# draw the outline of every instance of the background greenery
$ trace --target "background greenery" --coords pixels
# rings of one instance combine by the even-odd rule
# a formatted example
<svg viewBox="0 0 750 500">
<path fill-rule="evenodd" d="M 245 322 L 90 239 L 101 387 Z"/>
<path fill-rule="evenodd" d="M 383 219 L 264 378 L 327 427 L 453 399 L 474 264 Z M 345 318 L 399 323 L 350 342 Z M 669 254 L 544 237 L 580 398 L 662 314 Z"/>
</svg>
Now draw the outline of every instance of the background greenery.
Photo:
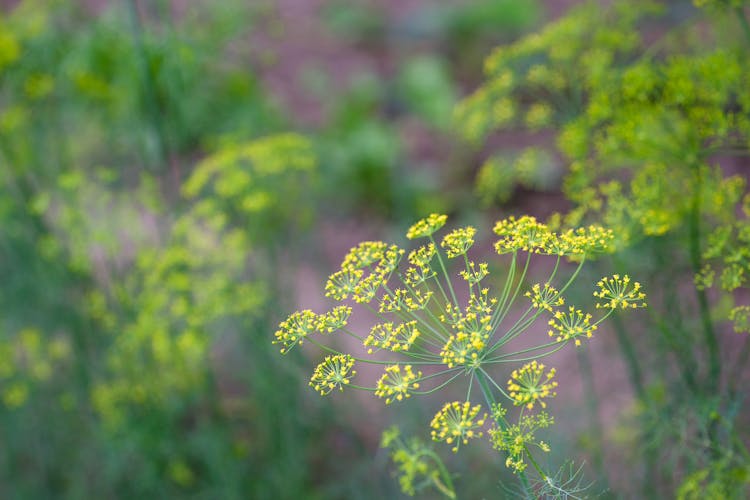
<svg viewBox="0 0 750 500">
<path fill-rule="evenodd" d="M 750 126 L 750 33 L 747 9 L 740 0 L 590 3 L 563 10 L 560 3 L 511 0 L 448 2 L 309 1 L 217 2 L 23 0 L 5 4 L 0 19 L 0 492 L 2 498 L 388 498 L 400 495 L 386 452 L 378 449 L 380 431 L 393 421 L 418 432 L 430 411 L 415 404 L 406 413 L 372 408 L 355 398 L 320 399 L 306 384 L 314 362 L 301 351 L 282 359 L 270 342 L 276 325 L 288 312 L 320 295 L 323 275 L 357 241 L 393 235 L 433 210 L 486 224 L 505 213 L 530 213 L 561 227 L 599 221 L 616 230 L 619 251 L 592 271 L 593 281 L 615 269 L 639 276 L 650 296 L 650 310 L 641 323 L 616 321 L 600 347 L 571 358 L 570 386 L 582 388 L 559 412 L 577 423 L 550 437 L 561 458 L 584 459 L 590 494 L 617 497 L 745 498 L 750 480 L 748 400 L 750 233 L 747 187 Z M 499 485 L 511 479 L 499 455 L 479 448 L 446 459 L 465 498 L 513 496 Z M 623 374 L 616 386 L 596 382 L 611 364 Z"/>
</svg>

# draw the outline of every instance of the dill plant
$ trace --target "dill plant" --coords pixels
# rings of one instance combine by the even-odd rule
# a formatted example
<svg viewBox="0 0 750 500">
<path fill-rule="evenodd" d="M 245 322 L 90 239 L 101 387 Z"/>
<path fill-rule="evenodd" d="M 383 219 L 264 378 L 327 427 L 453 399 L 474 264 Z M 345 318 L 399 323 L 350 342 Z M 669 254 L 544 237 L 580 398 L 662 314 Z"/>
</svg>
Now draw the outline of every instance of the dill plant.
<svg viewBox="0 0 750 500">
<path fill-rule="evenodd" d="M 469 255 L 477 230 L 470 225 L 447 232 L 438 243 L 435 235 L 446 223 L 447 215 L 433 214 L 410 226 L 406 238 L 425 242 L 411 251 L 380 241 L 366 241 L 351 249 L 325 284 L 325 296 L 342 303 L 324 314 L 306 310 L 294 312 L 281 322 L 273 340 L 284 355 L 306 341 L 328 353 L 314 371 L 308 385 L 323 396 L 346 388 L 368 391 L 388 404 L 400 404 L 414 396 L 436 393 L 453 384 L 463 384 L 467 395 L 463 401 L 446 401 L 429 424 L 432 441 L 446 443 L 454 453 L 469 442 L 484 437 L 506 457 L 506 466 L 518 475 L 527 495 L 536 491 L 529 479 L 529 464 L 535 478 L 552 483 L 556 476 L 545 472 L 536 456 L 551 449 L 534 434 L 555 422 L 545 408 L 556 393 L 555 369 L 539 361 L 571 344 L 580 346 L 614 310 L 645 307 L 645 293 L 627 276 L 605 277 L 596 284 L 598 318 L 565 301 L 564 294 L 574 283 L 587 259 L 610 248 L 614 236 L 612 231 L 596 225 L 556 233 L 530 216 L 500 220 L 494 227 L 496 253 L 510 258 L 509 270 L 498 293 L 490 293 L 488 263 L 471 260 Z M 456 496 L 450 478 L 437 455 L 418 440 L 402 441 L 396 428 L 385 432 L 382 445 L 392 447 L 394 461 L 400 466 L 402 491 L 413 495 L 416 484 L 431 485 L 450 497 Z M 525 333 L 538 321 L 548 325 L 548 339 L 522 349 L 513 349 L 512 341 Z M 347 326 L 356 307 L 371 311 L 379 320 L 367 333 L 354 331 Z M 556 262 L 549 276 L 541 283 L 528 286 L 527 279 L 534 259 L 550 258 Z M 361 352 L 340 352 L 325 339 L 335 334 L 353 337 L 362 347 Z M 377 381 L 360 381 L 355 367 L 362 362 L 383 367 L 383 375 Z M 563 258 L 578 262 L 572 273 L 563 277 Z M 498 368 L 515 367 L 506 384 L 499 379 Z M 519 306 L 524 312 L 516 321 L 508 320 L 512 307 Z"/>
<path fill-rule="evenodd" d="M 747 330 L 748 307 L 742 290 L 749 283 L 747 175 L 732 172 L 731 158 L 747 158 L 750 135 L 749 67 L 750 31 L 745 1 L 694 1 L 696 8 L 645 1 L 618 1 L 606 6 L 591 2 L 575 7 L 563 17 L 509 45 L 498 47 L 485 60 L 485 82 L 455 108 L 458 126 L 466 139 L 479 145 L 491 134 L 502 130 L 550 131 L 554 141 L 520 151 L 492 153 L 477 177 L 477 191 L 486 203 L 505 202 L 516 185 L 540 188 L 537 180 L 556 170 L 573 208 L 548 220 L 552 227 L 573 227 L 593 221 L 614 229 L 613 260 L 622 267 L 630 254 L 643 263 L 645 254 L 655 262 L 651 295 L 658 288 L 658 307 L 652 308 L 647 328 L 658 334 L 635 343 L 619 317 L 612 322 L 640 413 L 636 433 L 644 458 L 644 493 L 653 495 L 653 484 L 670 485 L 678 475 L 691 484 L 684 491 L 721 491 L 735 495 L 737 486 L 722 490 L 726 467 L 747 470 L 750 456 L 735 422 L 742 399 L 737 383 L 750 355 L 750 338 L 736 354 L 723 348 L 722 320 L 729 320 L 740 334 Z M 649 40 L 641 26 L 664 19 L 662 13 L 681 20 L 669 27 L 655 40 Z M 695 285 L 688 296 L 678 291 L 686 275 L 693 275 Z M 679 477 L 672 490 L 680 489 Z"/>
</svg>

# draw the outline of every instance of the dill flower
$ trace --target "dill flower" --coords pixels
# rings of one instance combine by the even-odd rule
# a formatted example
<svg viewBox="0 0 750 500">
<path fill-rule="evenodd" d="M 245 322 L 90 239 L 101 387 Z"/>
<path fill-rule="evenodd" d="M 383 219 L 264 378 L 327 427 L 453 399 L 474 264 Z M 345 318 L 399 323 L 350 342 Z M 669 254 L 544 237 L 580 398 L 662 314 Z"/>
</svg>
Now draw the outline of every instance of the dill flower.
<svg viewBox="0 0 750 500">
<path fill-rule="evenodd" d="M 347 323 L 352 311 L 351 307 L 345 306 L 337 306 L 330 311 L 318 317 L 318 322 L 317 326 L 318 330 L 324 333 L 331 333 L 344 327 Z"/>
<path fill-rule="evenodd" d="M 750 332 L 750 306 L 743 305 L 735 307 L 729 312 L 729 318 L 733 323 L 733 328 L 736 333 L 746 332 Z"/>
<path fill-rule="evenodd" d="M 345 257 L 341 265 L 341 269 L 359 269 L 367 267 L 379 261 L 384 257 L 384 253 L 388 245 L 380 241 L 365 241 L 352 248 Z"/>
<path fill-rule="evenodd" d="M 383 296 L 380 303 L 379 312 L 383 313 L 388 312 L 398 312 L 402 311 L 411 312 L 424 309 L 434 293 L 430 291 L 424 292 L 417 290 L 407 290 L 399 288 L 395 290 L 392 294 L 387 294 Z"/>
<path fill-rule="evenodd" d="M 358 282 L 355 286 L 352 295 L 352 300 L 360 304 L 371 302 L 385 281 L 383 275 L 378 273 L 373 272 L 363 279 Z"/>
<path fill-rule="evenodd" d="M 386 368 L 384 374 L 378 381 L 376 385 L 375 395 L 381 398 L 385 397 L 385 403 L 390 404 L 394 399 L 398 401 L 411 397 L 410 390 L 419 388 L 419 383 L 415 381 L 421 378 L 422 372 L 414 373 L 411 365 L 405 365 L 402 373 L 401 365 L 391 365 Z"/>
<path fill-rule="evenodd" d="M 415 287 L 423 283 L 432 278 L 437 276 L 436 272 L 429 267 L 409 267 L 406 271 L 404 278 L 404 283 L 411 287 Z"/>
<path fill-rule="evenodd" d="M 454 453 L 458 451 L 460 444 L 467 444 L 469 439 L 481 437 L 483 433 L 477 430 L 484 426 L 487 416 L 486 412 L 480 419 L 476 419 L 481 409 L 481 405 L 471 406 L 471 403 L 467 401 L 463 403 L 456 401 L 450 403 L 446 403 L 442 409 L 435 415 L 430 425 L 432 429 L 431 436 L 434 441 L 444 441 L 448 444 L 456 444 L 452 449 Z"/>
<path fill-rule="evenodd" d="M 308 335 L 318 330 L 320 322 L 320 317 L 310 310 L 304 310 L 293 313 L 285 320 L 279 324 L 279 329 L 274 334 L 276 339 L 272 342 L 275 344 L 279 343 L 284 346 L 280 349 L 283 355 L 296 345 L 303 343 L 303 339 Z"/>
<path fill-rule="evenodd" d="M 525 296 L 531 299 L 532 305 L 534 308 L 547 310 L 547 311 L 552 312 L 554 307 L 560 306 L 564 304 L 564 299 L 557 290 L 548 283 L 546 283 L 542 286 L 538 284 L 533 285 L 532 290 L 525 293 Z"/>
<path fill-rule="evenodd" d="M 394 352 L 403 351 L 408 351 L 421 333 L 417 327 L 417 321 L 415 320 L 400 324 L 394 328 L 393 323 L 376 324 L 371 330 L 369 335 L 365 339 L 363 343 L 365 347 L 369 347 L 368 353 L 372 354 L 373 348 L 386 349 Z"/>
<path fill-rule="evenodd" d="M 554 424 L 554 419 L 545 412 L 541 412 L 536 415 L 526 415 L 520 418 L 518 423 L 510 425 L 503 429 L 496 426 L 489 430 L 490 440 L 494 449 L 507 452 L 507 456 L 505 465 L 516 473 L 523 472 L 526 468 L 525 457 L 528 447 L 533 445 L 545 452 L 549 452 L 551 448 L 543 441 L 536 441 L 534 434 L 536 430 L 545 428 Z M 504 414 L 504 410 L 499 408 L 492 413 Z"/>
<path fill-rule="evenodd" d="M 418 221 L 407 230 L 406 237 L 409 239 L 413 239 L 425 237 L 429 237 L 442 227 L 443 227 L 447 220 L 447 215 L 442 215 L 433 213 L 427 217 Z"/>
<path fill-rule="evenodd" d="M 423 268 L 429 268 L 431 262 L 437 252 L 437 250 L 434 244 L 430 242 L 430 244 L 422 246 L 410 252 L 407 258 L 410 264 L 416 267 Z"/>
<path fill-rule="evenodd" d="M 476 232 L 475 228 L 471 226 L 466 226 L 468 227 L 456 229 L 446 235 L 440 244 L 446 251 L 447 258 L 453 258 L 465 254 L 474 243 L 474 236 Z"/>
<path fill-rule="evenodd" d="M 532 410 L 535 403 L 539 402 L 542 408 L 546 408 L 546 403 L 542 399 L 548 397 L 553 397 L 557 394 L 552 390 L 559 384 L 552 380 L 556 372 L 554 368 L 550 369 L 545 376 L 544 371 L 545 365 L 535 360 L 512 372 L 511 378 L 508 382 L 508 391 L 516 406 L 526 405 L 527 409 Z"/>
<path fill-rule="evenodd" d="M 356 293 L 357 287 L 364 273 L 358 269 L 345 268 L 332 274 L 329 278 L 325 286 L 325 295 L 339 301 L 347 299 L 349 295 Z"/>
<path fill-rule="evenodd" d="M 592 317 L 591 314 L 584 314 L 582 311 L 570 306 L 567 313 L 558 310 L 548 324 L 553 328 L 548 333 L 550 337 L 555 337 L 558 342 L 575 339 L 575 346 L 581 346 L 580 337 L 585 336 L 591 338 L 593 331 L 597 330 L 597 325 L 589 323 Z"/>
<path fill-rule="evenodd" d="M 529 216 L 524 216 L 517 219 L 512 216 L 497 222 L 493 230 L 500 238 L 495 244 L 495 249 L 498 254 L 502 254 L 514 252 L 520 250 L 535 253 L 548 253 L 547 248 L 548 242 L 552 239 L 553 235 L 546 225 L 537 221 L 535 217 Z"/>
<path fill-rule="evenodd" d="M 634 282 L 632 288 L 629 287 L 630 283 L 630 279 L 628 275 L 621 276 L 615 273 L 612 277 L 604 277 L 596 284 L 599 289 L 592 294 L 605 302 L 597 302 L 596 307 L 601 308 L 617 309 L 619 307 L 623 309 L 631 308 L 646 307 L 646 295 L 642 292 L 640 283 Z"/>
<path fill-rule="evenodd" d="M 472 261 L 470 261 L 467 266 L 467 269 L 460 271 L 460 275 L 471 285 L 478 284 L 482 280 L 489 274 L 488 267 L 488 263 L 480 263 L 478 271 L 476 268 L 476 264 Z"/>
<path fill-rule="evenodd" d="M 356 374 L 356 370 L 352 370 L 354 363 L 354 359 L 351 355 L 345 354 L 340 355 L 330 355 L 325 357 L 323 362 L 316 367 L 310 380 L 309 385 L 322 395 L 328 394 L 337 387 L 342 391 L 344 386 L 349 384 L 352 377 Z"/>
</svg>

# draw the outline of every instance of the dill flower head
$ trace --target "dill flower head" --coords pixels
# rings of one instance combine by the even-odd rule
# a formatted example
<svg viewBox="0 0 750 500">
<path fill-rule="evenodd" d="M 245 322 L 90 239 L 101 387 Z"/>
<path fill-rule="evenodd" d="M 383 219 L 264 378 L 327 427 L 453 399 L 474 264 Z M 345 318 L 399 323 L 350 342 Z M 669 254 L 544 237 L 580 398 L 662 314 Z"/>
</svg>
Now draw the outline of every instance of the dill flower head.
<svg viewBox="0 0 750 500">
<path fill-rule="evenodd" d="M 531 299 L 532 305 L 534 308 L 547 310 L 547 311 L 552 312 L 554 307 L 560 306 L 564 304 L 564 299 L 557 290 L 548 283 L 543 284 L 545 285 L 534 284 L 531 291 L 526 292 L 525 296 Z"/>
<path fill-rule="evenodd" d="M 413 239 L 431 236 L 445 224 L 447 220 L 447 215 L 435 214 L 434 212 L 427 217 L 418 221 L 407 230 L 406 237 L 409 239 Z"/>
<path fill-rule="evenodd" d="M 386 243 L 379 241 L 365 241 L 350 250 L 348 254 L 345 256 L 341 266 L 342 269 L 359 269 L 367 267 L 378 262 L 384 257 L 384 253 L 388 246 Z"/>
<path fill-rule="evenodd" d="M 325 296 L 341 301 L 347 299 L 352 294 L 356 293 L 358 285 L 364 274 L 362 270 L 349 268 L 345 268 L 332 274 L 329 278 L 325 286 Z"/>
<path fill-rule="evenodd" d="M 476 229 L 471 226 L 466 226 L 468 227 L 456 229 L 446 235 L 441 242 L 441 246 L 446 250 L 446 254 L 448 258 L 453 258 L 465 254 L 474 243 L 474 236 L 476 233 Z"/>
<path fill-rule="evenodd" d="M 634 282 L 630 288 L 631 281 L 628 275 L 621 276 L 616 274 L 611 277 L 604 277 L 596 284 L 599 289 L 592 294 L 605 302 L 597 302 L 596 307 L 601 308 L 617 309 L 619 307 L 623 309 L 631 308 L 646 307 L 646 294 L 642 292 L 640 283 Z"/>
<path fill-rule="evenodd" d="M 548 323 L 552 328 L 548 333 L 550 337 L 555 337 L 558 342 L 575 339 L 575 345 L 580 346 L 580 337 L 585 336 L 589 339 L 597 328 L 596 324 L 591 324 L 591 314 L 584 314 L 582 311 L 571 306 L 567 313 L 562 311 L 557 311 Z"/>
<path fill-rule="evenodd" d="M 500 238 L 495 244 L 495 249 L 498 254 L 502 254 L 514 252 L 520 250 L 535 253 L 550 253 L 548 246 L 555 236 L 546 225 L 537 221 L 535 217 L 529 216 L 523 216 L 517 219 L 512 216 L 496 223 L 493 230 Z"/>
<path fill-rule="evenodd" d="M 322 395 L 328 394 L 337 387 L 342 391 L 344 385 L 348 385 L 352 377 L 356 374 L 356 370 L 353 370 L 354 361 L 353 356 L 346 354 L 340 355 L 330 355 L 325 357 L 324 361 L 316 367 L 310 380 L 309 385 Z"/>
<path fill-rule="evenodd" d="M 385 294 L 382 298 L 380 302 L 379 312 L 383 313 L 402 312 L 412 312 L 424 309 L 433 296 L 433 292 L 429 291 L 423 292 L 417 289 L 407 290 L 401 288 L 394 290 L 392 294 Z"/>
<path fill-rule="evenodd" d="M 408 258 L 409 263 L 414 266 L 420 268 L 429 268 L 431 262 L 438 251 L 433 243 L 430 243 L 413 250 L 409 253 Z"/>
<path fill-rule="evenodd" d="M 538 401 L 542 408 L 546 408 L 546 403 L 541 399 L 557 396 L 553 389 L 559 384 L 553 380 L 556 372 L 554 368 L 550 369 L 545 376 L 544 371 L 545 365 L 534 360 L 511 373 L 511 378 L 508 382 L 508 391 L 516 406 L 526 405 L 527 409 L 531 410 Z"/>
<path fill-rule="evenodd" d="M 408 351 L 421 333 L 417 327 L 417 321 L 415 320 L 400 324 L 394 328 L 393 323 L 376 324 L 371 330 L 369 335 L 364 340 L 364 346 L 369 348 L 368 353 L 372 353 L 374 348 L 389 350 L 395 352 L 404 351 Z"/>
<path fill-rule="evenodd" d="M 325 333 L 331 333 L 344 327 L 347 323 L 352 311 L 351 307 L 345 306 L 337 306 L 330 311 L 322 315 L 318 316 L 318 320 L 317 327 L 320 332 Z"/>
<path fill-rule="evenodd" d="M 474 261 L 470 261 L 467 265 L 467 269 L 460 271 L 460 275 L 471 285 L 478 284 L 482 280 L 489 274 L 488 267 L 488 263 L 479 263 L 479 269 L 476 269 L 476 265 Z"/>
<path fill-rule="evenodd" d="M 422 372 L 414 373 L 411 365 L 405 365 L 402 372 L 401 365 L 391 365 L 386 368 L 384 374 L 378 381 L 376 385 L 375 395 L 381 398 L 385 397 L 386 404 L 390 404 L 394 399 L 400 401 L 411 396 L 408 391 L 419 388 L 419 382 L 415 382 L 422 377 Z"/>
<path fill-rule="evenodd" d="M 446 403 L 442 409 L 435 415 L 430 425 L 432 429 L 431 433 L 433 441 L 444 441 L 448 444 L 455 444 L 451 451 L 457 452 L 461 443 L 467 444 L 469 439 L 481 437 L 483 432 L 477 430 L 484 426 L 487 416 L 486 412 L 479 420 L 477 417 L 481 409 L 481 405 L 471 406 L 471 403 L 467 401 L 463 403 L 457 402 Z"/>
<path fill-rule="evenodd" d="M 282 343 L 281 353 L 284 354 L 296 345 L 303 343 L 303 339 L 308 335 L 318 330 L 320 323 L 320 317 L 310 310 L 305 310 L 292 313 L 286 320 L 279 323 L 279 328 L 274 335 L 275 337 L 274 344 Z"/>
</svg>

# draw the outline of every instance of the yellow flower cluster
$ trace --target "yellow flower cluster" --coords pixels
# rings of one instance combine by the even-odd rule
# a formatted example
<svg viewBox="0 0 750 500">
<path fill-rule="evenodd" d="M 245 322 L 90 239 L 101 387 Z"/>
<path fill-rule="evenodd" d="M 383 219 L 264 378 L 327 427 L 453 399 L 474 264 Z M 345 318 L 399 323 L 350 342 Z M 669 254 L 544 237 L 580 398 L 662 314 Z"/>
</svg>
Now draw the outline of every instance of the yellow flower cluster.
<svg viewBox="0 0 750 500">
<path fill-rule="evenodd" d="M 630 283 L 630 279 L 628 275 L 621 277 L 617 273 L 611 277 L 604 277 L 596 284 L 599 289 L 592 294 L 605 302 L 597 302 L 596 307 L 601 308 L 617 309 L 618 307 L 624 309 L 631 308 L 646 307 L 646 294 L 642 292 L 640 283 L 634 282 L 632 288 L 629 288 Z"/>
<path fill-rule="evenodd" d="M 533 409 L 535 403 L 539 403 L 542 408 L 546 408 L 546 403 L 541 399 L 556 396 L 556 393 L 552 391 L 559 384 L 553 380 L 556 372 L 554 368 L 550 369 L 545 376 L 544 371 L 545 365 L 533 360 L 533 361 L 512 372 L 510 380 L 508 380 L 508 391 L 516 406 L 521 406 L 525 405 L 529 410 Z"/>
<path fill-rule="evenodd" d="M 443 227 L 447 220 L 447 215 L 435 214 L 434 212 L 427 217 L 418 221 L 407 230 L 406 237 L 409 239 L 415 239 L 425 237 L 429 237 L 442 227 Z"/>
<path fill-rule="evenodd" d="M 356 374 L 356 370 L 353 370 L 354 360 L 352 356 L 347 354 L 331 355 L 325 357 L 324 361 L 317 366 L 314 371 L 309 384 L 312 387 L 322 395 L 328 394 L 337 387 L 342 391 L 344 385 L 348 385 L 352 377 Z"/>
<path fill-rule="evenodd" d="M 369 335 L 365 339 L 363 343 L 365 347 L 368 347 L 368 353 L 372 353 L 374 348 L 389 350 L 395 352 L 404 351 L 408 351 L 415 341 L 421 334 L 417 326 L 417 320 L 412 321 L 400 324 L 394 328 L 393 323 L 376 324 L 371 330 Z"/>
<path fill-rule="evenodd" d="M 467 269 L 460 271 L 460 275 L 471 285 L 478 284 L 482 280 L 489 274 L 488 267 L 488 263 L 480 263 L 478 271 L 476 268 L 476 264 L 471 260 L 467 265 Z"/>
<path fill-rule="evenodd" d="M 302 344 L 304 340 L 308 335 L 317 331 L 324 334 L 332 333 L 346 326 L 349 317 L 352 311 L 350 307 L 346 306 L 338 306 L 323 314 L 319 315 L 310 310 L 296 311 L 279 324 L 279 328 L 274 335 L 275 337 L 274 344 L 282 344 L 281 353 L 285 354 L 297 344 Z"/>
<path fill-rule="evenodd" d="M 454 453 L 458 451 L 460 444 L 467 444 L 469 439 L 481 437 L 483 433 L 477 430 L 484 426 L 487 416 L 486 412 L 481 418 L 477 419 L 478 414 L 481 410 L 481 405 L 471 406 L 471 403 L 467 401 L 463 403 L 455 401 L 456 402 L 446 403 L 442 409 L 435 415 L 430 425 L 432 429 L 431 436 L 434 441 L 444 441 L 448 444 L 456 444 L 452 449 Z"/>
<path fill-rule="evenodd" d="M 548 324 L 553 328 L 548 333 L 550 337 L 555 337 L 558 342 L 574 339 L 576 346 L 581 346 L 580 337 L 585 336 L 588 338 L 592 337 L 593 331 L 597 330 L 597 325 L 589 323 L 592 317 L 591 314 L 584 314 L 582 311 L 571 306 L 566 313 L 558 310 Z"/>
<path fill-rule="evenodd" d="M 318 316 L 312 310 L 301 310 L 293 313 L 285 320 L 279 324 L 279 328 L 274 335 L 275 337 L 274 344 L 280 343 L 284 346 L 280 349 L 282 354 L 286 353 L 297 344 L 302 344 L 305 337 L 317 330 L 319 322 Z"/>
<path fill-rule="evenodd" d="M 386 398 L 384 403 L 389 404 L 395 400 L 399 401 L 411 397 L 410 390 L 419 389 L 419 384 L 417 381 L 422 377 L 422 372 L 414 373 L 411 365 L 405 365 L 402 370 L 400 365 L 391 365 L 386 368 L 384 374 L 378 381 L 376 385 L 375 395 L 381 398 Z"/>
<path fill-rule="evenodd" d="M 557 289 L 547 283 L 542 286 L 538 284 L 533 285 L 532 290 L 525 293 L 525 296 L 531 299 L 532 305 L 534 308 L 547 310 L 547 311 L 552 312 L 554 307 L 558 307 L 564 305 L 564 299 L 560 294 Z"/>
<path fill-rule="evenodd" d="M 443 362 L 450 368 L 460 365 L 472 366 L 478 364 L 481 360 L 481 355 L 486 347 L 492 332 L 491 322 L 492 318 L 492 308 L 490 304 L 494 304 L 496 299 L 488 299 L 488 289 L 483 289 L 478 295 L 472 296 L 464 314 L 450 308 L 446 311 L 453 317 L 449 323 L 443 315 L 443 321 L 450 324 L 455 332 L 449 336 L 440 353 Z"/>
<path fill-rule="evenodd" d="M 390 312 L 414 312 L 425 308 L 432 297 L 433 292 L 429 291 L 423 293 L 422 291 L 414 289 L 413 290 L 397 289 L 391 294 L 387 294 L 383 296 L 380 303 L 379 312 L 383 313 Z"/>
<path fill-rule="evenodd" d="M 614 237 L 613 232 L 600 226 L 593 225 L 583 228 L 571 229 L 559 234 L 551 231 L 547 225 L 539 222 L 532 216 L 523 216 L 517 219 L 512 216 L 506 219 L 497 222 L 493 230 L 500 238 L 495 244 L 495 249 L 498 254 L 512 253 L 520 250 L 532 253 L 563 256 L 578 256 L 609 251 Z"/>
<path fill-rule="evenodd" d="M 446 251 L 447 258 L 454 258 L 461 255 L 464 255 L 474 243 L 474 236 L 476 232 L 475 228 L 471 226 L 466 226 L 468 227 L 456 229 L 446 235 L 440 244 Z"/>
</svg>

